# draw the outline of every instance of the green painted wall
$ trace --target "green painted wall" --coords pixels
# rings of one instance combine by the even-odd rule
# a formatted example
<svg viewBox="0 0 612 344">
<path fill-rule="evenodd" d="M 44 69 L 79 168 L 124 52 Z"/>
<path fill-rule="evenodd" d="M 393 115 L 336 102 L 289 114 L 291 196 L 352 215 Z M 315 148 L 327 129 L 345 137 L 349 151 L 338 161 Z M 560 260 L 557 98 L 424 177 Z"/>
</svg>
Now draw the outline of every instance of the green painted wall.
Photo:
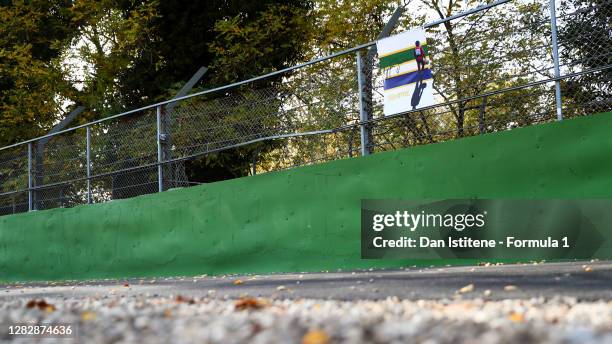
<svg viewBox="0 0 612 344">
<path fill-rule="evenodd" d="M 0 217 L 0 280 L 72 279 L 139 276 L 330 270 L 413 264 L 417 262 L 360 260 L 360 199 L 367 198 L 605 198 L 612 198 L 612 113 L 609 113 L 454 141 L 377 154 L 369 157 L 343 160 L 314 166 L 238 179 L 101 204 Z"/>
</svg>

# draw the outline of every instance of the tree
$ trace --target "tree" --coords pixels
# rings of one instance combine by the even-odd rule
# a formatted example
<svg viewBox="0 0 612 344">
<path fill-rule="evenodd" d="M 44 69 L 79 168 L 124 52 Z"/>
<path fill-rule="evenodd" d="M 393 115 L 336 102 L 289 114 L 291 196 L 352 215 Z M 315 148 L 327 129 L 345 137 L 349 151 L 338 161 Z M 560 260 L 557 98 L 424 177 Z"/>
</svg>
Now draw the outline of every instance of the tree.
<svg viewBox="0 0 612 344">
<path fill-rule="evenodd" d="M 288 66 L 301 59 L 303 35 L 307 24 L 304 15 L 309 8 L 308 1 L 220 1 L 179 3 L 175 1 L 102 1 L 78 0 L 71 9 L 78 32 L 65 56 L 81 61 L 87 67 L 85 73 L 74 73 L 73 83 L 82 87 L 74 96 L 75 102 L 87 105 L 88 111 L 81 117 L 81 121 L 101 118 L 156 101 L 168 99 L 201 66 L 212 67 L 206 77 L 207 87 L 229 83 Z M 241 105 L 249 96 L 245 88 L 179 103 L 171 113 L 164 108 L 164 127 L 168 138 L 166 159 L 182 156 L 178 151 L 197 141 L 202 146 L 209 146 L 211 137 L 203 131 L 189 130 L 199 121 L 210 119 L 209 124 L 220 123 L 226 127 L 234 127 L 234 134 L 225 131 L 226 139 L 230 139 L 243 129 L 236 123 L 253 112 L 254 107 Z M 101 173 L 153 163 L 156 159 L 155 135 L 142 135 L 154 129 L 141 123 L 140 114 L 136 114 L 111 123 L 95 126 L 91 132 L 97 144 L 102 146 L 94 157 L 94 168 Z M 264 150 L 262 143 L 259 148 L 249 147 L 216 154 L 208 154 L 187 164 L 187 172 L 182 164 L 167 164 L 164 168 L 170 170 L 164 175 L 189 174 L 191 180 L 198 182 L 225 179 L 248 174 L 252 152 Z M 206 104 L 219 98 L 233 98 L 235 105 L 212 117 Z M 142 171 L 141 176 L 134 172 L 127 178 L 153 182 L 154 171 Z M 130 181 L 122 181 L 120 176 L 112 180 L 113 184 L 124 190 L 121 197 L 133 195 L 125 188 Z M 275 100 L 259 105 L 259 111 L 279 110 Z M 196 117 L 189 118 L 187 106 L 199 108 Z M 274 87 L 274 80 L 268 80 L 255 87 L 262 88 Z M 258 122 L 253 127 L 271 126 L 263 122 Z"/>
<path fill-rule="evenodd" d="M 72 17 L 72 23 L 76 28 L 76 33 L 71 40 L 69 45 L 63 52 L 63 59 L 69 62 L 66 67 L 70 76 L 70 82 L 74 87 L 71 97 L 73 101 L 86 106 L 86 112 L 79 117 L 81 121 L 103 118 L 126 110 L 135 106 L 121 92 L 124 85 L 120 77 L 127 73 L 139 53 L 151 43 L 151 23 L 157 16 L 157 1 L 131 1 L 109 0 L 98 1 L 86 0 L 76 0 L 70 10 Z"/>
<path fill-rule="evenodd" d="M 567 73 L 609 67 L 612 63 L 612 16 L 612 2 L 600 0 L 572 0 L 562 3 L 559 30 L 559 48 L 562 68 Z M 612 69 L 608 68 L 600 71 L 576 78 L 562 80 L 562 94 L 566 107 L 566 116 L 586 115 L 607 110 L 612 99 Z"/>
<path fill-rule="evenodd" d="M 208 79 L 212 85 L 223 85 L 287 67 L 303 59 L 307 35 L 311 32 L 305 15 L 309 9 L 309 2 L 292 1 L 279 3 L 269 2 L 255 6 L 242 3 L 245 11 L 217 20 L 211 32 L 212 39 L 208 44 L 211 71 Z M 214 148 L 219 141 L 227 145 L 259 137 L 264 133 L 270 133 L 281 125 L 283 118 L 279 115 L 283 92 L 279 87 L 281 78 L 270 79 L 183 102 L 177 107 L 173 116 L 177 117 L 172 135 L 173 145 L 185 147 L 197 145 L 203 149 Z M 264 154 L 275 146 L 275 142 L 266 142 L 202 156 L 187 163 L 186 173 L 191 181 L 204 182 L 243 176 L 249 174 L 254 156 Z M 191 121 L 180 120 L 181 113 L 188 114 Z M 188 130 L 194 123 L 202 125 L 198 130 Z M 239 7 L 230 9 L 235 12 Z"/>
<path fill-rule="evenodd" d="M 64 81 L 63 74 L 56 59 L 61 52 L 62 44 L 72 31 L 71 18 L 69 11 L 70 1 L 55 0 L 51 1 L 36 0 L 32 1 L 16 1 L 0 1 L 0 145 L 5 145 L 38 136 L 47 131 L 50 127 L 63 113 L 62 98 L 57 96 L 68 86 Z"/>
<path fill-rule="evenodd" d="M 434 74 L 434 95 L 440 103 L 449 103 L 435 108 L 406 114 L 397 118 L 376 123 L 375 132 L 376 145 L 384 149 L 393 149 L 404 146 L 434 142 L 492 131 L 505 130 L 511 127 L 528 124 L 545 118 L 552 102 L 550 86 L 531 87 L 480 98 L 481 94 L 504 88 L 525 85 L 532 81 L 552 75 L 550 52 L 550 45 L 547 41 L 548 22 L 545 17 L 544 9 L 538 1 L 499 6 L 458 19 L 445 21 L 441 24 L 427 28 L 429 50 Z M 436 0 L 422 0 L 410 3 L 410 12 L 423 14 L 402 20 L 402 28 L 416 27 L 435 20 L 443 20 L 481 4 L 476 1 L 463 2 Z M 382 117 L 382 108 L 375 108 L 375 116 Z M 382 76 L 379 69 L 374 75 L 379 81 Z"/>
<path fill-rule="evenodd" d="M 289 123 L 294 132 L 305 132 L 342 127 L 356 123 L 359 119 L 356 60 L 354 54 L 347 54 L 297 70 L 287 76 L 283 85 L 288 95 L 285 99 L 285 108 L 290 108 Z M 331 54 L 367 42 L 375 40 L 381 32 L 388 19 L 402 2 L 398 1 L 393 2 L 376 0 L 364 1 L 339 1 L 317 0 L 310 14 L 312 33 L 306 37 L 311 38 L 306 49 L 307 60 Z M 275 169 L 327 160 L 332 157 L 337 158 L 346 157 L 358 154 L 359 140 L 358 128 L 352 128 L 333 134 L 299 138 L 286 141 L 286 145 L 271 153 L 263 163 L 263 169 Z"/>
<path fill-rule="evenodd" d="M 543 9 L 540 2 L 515 4 L 515 8 L 509 9 L 503 5 L 471 15 L 463 20 L 445 22 L 437 27 L 431 29 L 433 48 L 431 52 L 435 70 L 434 87 L 444 101 L 458 101 L 447 107 L 446 111 L 452 115 L 456 136 L 472 135 L 480 129 L 478 123 L 483 102 L 485 102 L 490 130 L 496 130 L 505 126 L 514 119 L 520 122 L 533 120 L 526 115 L 538 107 L 542 100 L 534 89 L 530 89 L 484 98 L 473 98 L 483 93 L 501 88 L 523 85 L 534 80 L 539 76 L 550 72 L 550 68 L 542 66 L 542 61 L 548 61 L 550 48 L 546 41 L 547 23 L 543 18 Z M 435 11 L 441 20 L 460 12 L 476 6 L 479 2 L 473 1 L 464 2 L 433 0 L 425 0 L 424 6 Z"/>
</svg>

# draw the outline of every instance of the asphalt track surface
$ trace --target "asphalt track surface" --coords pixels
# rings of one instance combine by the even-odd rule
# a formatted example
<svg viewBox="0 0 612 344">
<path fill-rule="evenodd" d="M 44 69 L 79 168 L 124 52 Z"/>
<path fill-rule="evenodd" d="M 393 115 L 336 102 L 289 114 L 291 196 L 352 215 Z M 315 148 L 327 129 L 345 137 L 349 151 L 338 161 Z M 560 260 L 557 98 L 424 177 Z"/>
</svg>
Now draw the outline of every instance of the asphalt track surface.
<svg viewBox="0 0 612 344">
<path fill-rule="evenodd" d="M 385 270 L 255 275 L 239 275 L 101 280 L 0 284 L 0 299 L 27 299 L 51 297 L 80 297 L 108 295 L 144 295 L 156 297 L 171 297 L 179 295 L 190 297 L 200 297 L 232 299 L 248 296 L 276 299 L 300 299 L 305 298 L 339 300 L 377 300 L 392 297 L 409 300 L 428 299 L 450 299 L 459 297 L 464 299 L 483 298 L 487 300 L 570 297 L 580 300 L 612 300 L 612 261 L 577 262 L 447 267 L 411 267 L 395 270 Z"/>
</svg>

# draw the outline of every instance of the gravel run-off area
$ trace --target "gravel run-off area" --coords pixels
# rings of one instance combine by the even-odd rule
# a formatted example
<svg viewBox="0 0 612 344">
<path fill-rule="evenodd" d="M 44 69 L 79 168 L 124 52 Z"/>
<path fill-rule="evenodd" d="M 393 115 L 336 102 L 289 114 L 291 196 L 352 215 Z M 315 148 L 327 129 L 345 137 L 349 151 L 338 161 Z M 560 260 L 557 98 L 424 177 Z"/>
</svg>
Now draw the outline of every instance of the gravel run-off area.
<svg viewBox="0 0 612 344">
<path fill-rule="evenodd" d="M 612 301 L 590 301 L 580 302 L 572 298 L 489 300 L 482 298 L 462 299 L 460 291 L 456 298 L 439 300 L 401 300 L 395 297 L 378 300 L 343 301 L 310 299 L 274 299 L 246 297 L 235 299 L 213 296 L 191 298 L 187 295 L 128 295 L 119 290 L 108 295 L 80 297 L 50 297 L 34 301 L 21 298 L 3 300 L 0 307 L 0 322 L 3 327 L 2 342 L 119 343 L 397 343 L 612 343 Z M 7 335 L 7 325 L 16 323 L 69 323 L 76 328 L 76 335 L 73 339 L 26 338 Z"/>
</svg>

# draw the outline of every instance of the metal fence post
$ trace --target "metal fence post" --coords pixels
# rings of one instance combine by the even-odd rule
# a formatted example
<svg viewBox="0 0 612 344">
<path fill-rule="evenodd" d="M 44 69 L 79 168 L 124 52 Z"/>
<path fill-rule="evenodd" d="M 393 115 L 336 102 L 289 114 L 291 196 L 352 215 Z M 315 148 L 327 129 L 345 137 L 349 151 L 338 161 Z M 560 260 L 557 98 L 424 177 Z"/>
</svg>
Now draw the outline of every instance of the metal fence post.
<svg viewBox="0 0 612 344">
<path fill-rule="evenodd" d="M 370 144 L 369 140 L 367 124 L 367 114 L 365 109 L 364 96 L 364 88 L 363 81 L 364 77 L 363 73 L 361 55 L 359 51 L 356 51 L 356 61 L 358 81 L 359 110 L 360 118 L 360 133 L 361 155 L 364 156 L 370 154 L 369 149 Z"/>
<path fill-rule="evenodd" d="M 479 134 L 484 134 L 485 132 L 485 117 L 484 119 L 487 102 L 487 96 L 483 96 L 480 107 L 479 116 Z"/>
<path fill-rule="evenodd" d="M 32 142 L 28 143 L 28 211 L 32 211 L 33 209 L 33 203 L 32 176 Z"/>
<path fill-rule="evenodd" d="M 91 190 L 91 144 L 90 140 L 91 135 L 90 130 L 90 126 L 86 126 L 86 162 L 87 184 L 87 203 L 90 204 L 92 203 Z"/>
<path fill-rule="evenodd" d="M 555 82 L 555 94 L 556 104 L 557 120 L 559 121 L 563 120 L 562 107 L 561 97 L 560 80 L 558 79 L 560 76 L 559 57 L 558 50 L 557 27 L 556 17 L 555 0 L 549 0 L 550 13 L 551 19 L 552 48 L 554 67 L 555 78 L 558 78 Z"/>
<path fill-rule="evenodd" d="M 163 175 L 162 162 L 163 158 L 162 153 L 162 146 L 161 135 L 162 135 L 161 120 L 162 110 L 161 105 L 156 108 L 157 128 L 157 139 L 158 161 L 158 192 L 163 192 Z"/>
</svg>

